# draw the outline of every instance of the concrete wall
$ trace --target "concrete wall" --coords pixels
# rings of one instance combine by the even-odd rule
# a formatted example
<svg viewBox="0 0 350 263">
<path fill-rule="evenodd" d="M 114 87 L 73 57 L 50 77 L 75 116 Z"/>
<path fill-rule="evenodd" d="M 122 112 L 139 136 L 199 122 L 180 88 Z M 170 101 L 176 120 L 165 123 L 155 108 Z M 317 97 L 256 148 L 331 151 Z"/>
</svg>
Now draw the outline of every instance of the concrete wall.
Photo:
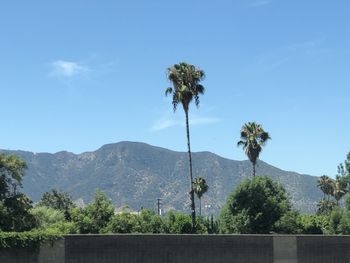
<svg viewBox="0 0 350 263">
<path fill-rule="evenodd" d="M 350 263 L 350 236 L 301 236 L 297 238 L 297 252 L 298 263 L 307 263 L 311 262 L 324 263 Z"/>
<path fill-rule="evenodd" d="M 305 263 L 350 263 L 350 236 L 297 236 L 277 235 L 273 236 L 265 235 L 68 235 L 64 239 L 52 244 L 46 244 L 37 250 L 29 249 L 0 249 L 0 263 L 116 263 L 120 262 L 125 263 L 190 263 L 227 263 Z"/>
<path fill-rule="evenodd" d="M 62 239 L 52 243 L 48 243 L 43 245 L 39 248 L 27 248 L 5 249 L 0 249 L 0 263 L 65 263 L 65 241 Z"/>
<path fill-rule="evenodd" d="M 126 263 L 138 263 L 142 262 L 159 263 L 183 263 L 198 262 L 202 263 L 253 262 L 266 263 L 272 262 L 273 256 L 272 236 L 237 236 L 179 235 L 121 235 L 95 236 L 66 236 L 66 263 L 88 263 L 92 262 L 117 263 L 121 262 Z"/>
</svg>

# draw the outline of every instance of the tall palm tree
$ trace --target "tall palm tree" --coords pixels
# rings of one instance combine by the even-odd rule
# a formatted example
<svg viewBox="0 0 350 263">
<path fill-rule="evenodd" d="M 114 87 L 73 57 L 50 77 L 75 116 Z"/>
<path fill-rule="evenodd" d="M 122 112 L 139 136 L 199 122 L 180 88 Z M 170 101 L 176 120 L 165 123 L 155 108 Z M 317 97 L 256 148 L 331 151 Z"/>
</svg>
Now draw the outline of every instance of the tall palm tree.
<svg viewBox="0 0 350 263">
<path fill-rule="evenodd" d="M 196 194 L 199 200 L 200 207 L 199 211 L 200 217 L 201 215 L 201 209 L 202 205 L 201 203 L 201 199 L 204 193 L 206 193 L 208 191 L 209 187 L 207 184 L 205 179 L 201 177 L 197 177 L 199 178 L 195 178 L 193 185 L 194 189 L 194 191 Z"/>
<path fill-rule="evenodd" d="M 237 146 L 242 146 L 245 151 L 245 152 L 253 166 L 253 177 L 255 177 L 255 169 L 256 163 L 263 146 L 264 146 L 267 140 L 271 139 L 268 133 L 269 132 L 265 132 L 261 125 L 254 122 L 249 122 L 244 124 L 241 130 L 241 139 L 242 140 L 238 141 Z"/>
<path fill-rule="evenodd" d="M 194 100 L 196 106 L 198 107 L 200 102 L 199 95 L 204 93 L 204 88 L 199 82 L 204 79 L 205 75 L 204 71 L 197 68 L 193 65 L 188 64 L 183 62 L 172 66 L 168 68 L 167 75 L 168 79 L 172 82 L 173 86 L 166 89 L 165 94 L 167 95 L 172 94 L 172 102 L 174 111 L 176 111 L 178 104 L 182 104 L 183 109 L 185 113 L 187 142 L 188 150 L 189 165 L 190 185 L 191 212 L 192 222 L 192 231 L 195 232 L 196 226 L 196 218 L 194 196 L 193 182 L 192 167 L 192 162 L 190 142 L 189 121 L 188 112 L 189 114 L 189 106 L 190 102 Z"/>
</svg>

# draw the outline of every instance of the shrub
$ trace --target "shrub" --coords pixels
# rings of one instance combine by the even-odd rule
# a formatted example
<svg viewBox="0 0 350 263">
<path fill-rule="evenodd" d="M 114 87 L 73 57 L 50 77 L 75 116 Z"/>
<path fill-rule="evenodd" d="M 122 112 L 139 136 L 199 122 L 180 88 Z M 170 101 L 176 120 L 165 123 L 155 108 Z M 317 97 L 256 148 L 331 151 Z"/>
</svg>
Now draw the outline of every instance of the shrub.
<svg viewBox="0 0 350 263">
<path fill-rule="evenodd" d="M 30 213 L 34 216 L 36 223 L 36 227 L 45 229 L 57 223 L 65 220 L 65 217 L 63 212 L 55 209 L 43 206 L 39 206 L 30 210 Z"/>
<path fill-rule="evenodd" d="M 36 230 L 24 232 L 0 232 L 0 248 L 17 248 L 26 247 L 39 248 L 41 244 L 54 241 L 62 238 L 62 234 L 57 231 L 50 229 L 52 230 Z"/>
<path fill-rule="evenodd" d="M 300 221 L 302 228 L 301 234 L 324 234 L 328 232 L 329 232 L 329 217 L 324 215 L 317 215 L 308 214 L 304 215 L 300 215 Z"/>
</svg>

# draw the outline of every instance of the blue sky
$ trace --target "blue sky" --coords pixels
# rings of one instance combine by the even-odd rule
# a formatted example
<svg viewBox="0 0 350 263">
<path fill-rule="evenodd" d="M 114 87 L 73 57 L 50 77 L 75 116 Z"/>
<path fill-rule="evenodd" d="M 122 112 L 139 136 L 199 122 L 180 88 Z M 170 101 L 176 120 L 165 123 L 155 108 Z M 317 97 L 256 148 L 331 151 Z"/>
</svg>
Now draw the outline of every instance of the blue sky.
<svg viewBox="0 0 350 263">
<path fill-rule="evenodd" d="M 242 150 L 236 147 L 241 126 L 247 121 L 255 121 L 263 125 L 272 137 L 261 154 L 261 159 L 279 168 L 314 175 L 335 175 L 339 164 L 350 149 L 349 123 L 350 86 L 350 2 L 346 0 L 332 1 L 273 0 L 171 1 L 158 0 L 148 1 L 66 1 L 3 1 L 0 5 L 0 81 L 2 126 L 0 130 L 0 149 L 19 149 L 37 152 L 54 152 L 65 150 L 77 153 L 94 150 L 105 144 L 124 140 L 139 141 L 179 151 L 186 151 L 184 116 L 181 107 L 174 115 L 170 98 L 164 97 L 164 89 L 170 85 L 166 78 L 166 68 L 182 60 L 195 65 L 206 71 L 206 93 L 201 99 L 201 108 L 191 107 L 191 134 L 193 151 L 210 151 L 231 159 L 240 160 L 246 159 Z"/>
</svg>

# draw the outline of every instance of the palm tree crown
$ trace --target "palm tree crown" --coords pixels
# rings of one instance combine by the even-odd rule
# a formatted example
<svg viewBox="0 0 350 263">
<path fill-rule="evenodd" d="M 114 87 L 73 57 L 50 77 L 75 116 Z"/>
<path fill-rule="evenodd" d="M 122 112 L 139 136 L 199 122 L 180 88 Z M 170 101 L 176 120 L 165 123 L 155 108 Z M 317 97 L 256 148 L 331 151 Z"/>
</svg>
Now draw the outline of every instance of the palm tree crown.
<svg viewBox="0 0 350 263">
<path fill-rule="evenodd" d="M 194 190 L 198 198 L 200 199 L 203 195 L 205 193 L 208 191 L 209 187 L 207 184 L 205 179 L 201 177 L 197 177 L 199 178 L 195 178 L 194 183 L 193 181 L 194 186 Z"/>
<path fill-rule="evenodd" d="M 259 155 L 262 150 L 262 148 L 265 144 L 267 140 L 271 139 L 268 133 L 269 132 L 265 132 L 261 125 L 254 122 L 249 122 L 244 124 L 241 130 L 241 139 L 242 140 L 238 141 L 237 146 L 242 146 L 245 151 L 245 152 L 253 166 L 253 176 L 255 176 L 255 168 L 256 162 L 259 157 Z"/>
<path fill-rule="evenodd" d="M 334 184 L 333 180 L 329 177 L 325 175 L 324 175 L 320 177 L 318 181 L 318 186 L 320 189 L 324 194 L 324 199 L 326 194 L 328 197 L 333 194 L 334 190 Z"/>
<path fill-rule="evenodd" d="M 177 104 L 181 103 L 185 111 L 188 111 L 189 104 L 194 98 L 196 106 L 199 106 L 199 95 L 204 93 L 205 89 L 199 82 L 204 79 L 205 75 L 204 71 L 196 68 L 194 65 L 192 65 L 183 62 L 174 65 L 168 69 L 168 79 L 173 83 L 173 87 L 167 88 L 165 92 L 166 95 L 172 94 L 173 98 L 172 105 L 173 103 L 174 112 L 177 108 Z"/>
</svg>

